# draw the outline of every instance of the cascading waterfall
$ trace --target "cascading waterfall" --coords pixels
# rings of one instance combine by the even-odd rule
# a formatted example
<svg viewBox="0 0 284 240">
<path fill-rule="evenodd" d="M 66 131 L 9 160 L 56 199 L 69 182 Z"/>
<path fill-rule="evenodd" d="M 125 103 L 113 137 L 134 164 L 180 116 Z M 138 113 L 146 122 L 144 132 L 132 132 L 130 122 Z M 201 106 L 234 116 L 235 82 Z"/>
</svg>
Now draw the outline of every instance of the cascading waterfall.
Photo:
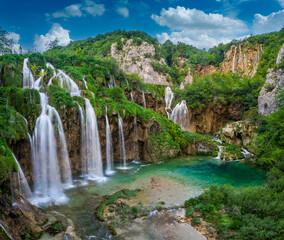
<svg viewBox="0 0 284 240">
<path fill-rule="evenodd" d="M 111 131 L 110 127 L 107 112 L 107 105 L 105 110 L 106 122 L 106 159 L 107 165 L 106 170 L 106 174 L 109 175 L 113 174 L 115 172 L 111 169 L 113 168 L 113 158 L 112 141 Z"/>
<path fill-rule="evenodd" d="M 29 59 L 27 58 L 24 59 L 23 67 L 22 72 L 23 70 L 23 88 L 32 88 L 34 84 L 35 81 L 31 70 L 29 69 L 28 64 Z"/>
<path fill-rule="evenodd" d="M 131 90 L 130 94 L 132 103 L 133 101 L 134 103 L 134 100 L 133 95 Z"/>
<path fill-rule="evenodd" d="M 19 191 L 25 198 L 31 198 L 32 194 L 30 188 L 23 171 L 17 159 L 13 153 L 12 154 L 13 156 L 18 168 L 17 177 L 17 183 Z"/>
<path fill-rule="evenodd" d="M 63 193 L 63 180 L 69 187 L 72 182 L 71 170 L 68 155 L 65 138 L 63 130 L 61 121 L 56 110 L 48 104 L 48 98 L 46 94 L 40 93 L 42 111 L 36 122 L 33 138 L 32 155 L 33 161 L 34 183 L 34 196 L 35 198 L 33 202 L 36 204 L 46 203 L 50 201 L 54 201 L 58 203 L 65 202 L 67 199 Z M 56 125 L 52 122 L 56 122 L 59 135 L 61 149 L 63 173 L 61 177 L 60 165 L 59 165 L 55 133 L 54 129 Z"/>
<path fill-rule="evenodd" d="M 109 81 L 109 85 L 108 83 L 109 88 L 113 88 L 115 85 L 115 78 L 112 74 L 111 77 Z"/>
<path fill-rule="evenodd" d="M 168 111 L 169 110 L 171 110 L 171 104 L 174 97 L 174 95 L 170 87 L 167 87 L 165 91 L 165 99 L 166 105 L 165 109 L 168 117 L 169 119 L 171 115 Z"/>
<path fill-rule="evenodd" d="M 103 175 L 103 168 L 101 152 L 100 146 L 99 135 L 98 131 L 96 115 L 92 106 L 89 100 L 90 99 L 85 98 L 86 110 L 86 115 L 85 142 L 86 146 L 85 147 L 87 148 L 86 152 L 85 163 L 87 171 L 87 175 L 88 179 L 93 180 L 105 180 L 105 179 Z"/>
<path fill-rule="evenodd" d="M 84 77 L 83 76 L 83 80 L 85 88 L 88 89 L 87 83 Z"/>
<path fill-rule="evenodd" d="M 146 108 L 146 101 L 144 91 L 142 92 L 143 100 L 143 107 Z"/>
<path fill-rule="evenodd" d="M 123 121 L 120 115 L 118 113 L 118 119 L 119 135 L 119 148 L 120 152 L 121 166 L 120 165 L 119 169 L 128 169 L 126 163 L 126 154 L 125 147 L 124 136 L 123 125 Z"/>
<path fill-rule="evenodd" d="M 214 158 L 220 160 L 221 160 L 221 156 L 223 148 L 223 146 L 218 146 L 219 149 L 217 157 Z"/>
<path fill-rule="evenodd" d="M 234 53 L 232 67 L 232 72 L 235 73 L 235 61 L 236 55 L 237 47 L 234 48 Z"/>
<path fill-rule="evenodd" d="M 43 85 L 42 81 L 44 76 L 44 69 L 41 69 L 41 76 L 34 82 L 33 87 L 34 89 L 39 90 L 40 90 Z"/>
<path fill-rule="evenodd" d="M 188 109 L 185 100 L 182 100 L 181 103 L 178 103 L 173 110 L 171 114 L 170 118 L 184 130 L 188 130 L 189 128 L 190 122 Z"/>
<path fill-rule="evenodd" d="M 133 148 L 133 152 L 136 153 L 138 152 L 138 143 L 137 128 L 137 118 L 138 117 L 134 116 L 133 125 L 134 123 L 134 141 Z M 130 94 L 132 103 L 133 101 L 134 103 L 134 98 L 131 90 Z M 137 157 L 136 155 L 135 157 Z"/>
<path fill-rule="evenodd" d="M 82 107 L 77 103 L 78 105 L 80 115 L 81 123 L 81 168 L 83 176 L 87 176 L 87 172 L 86 155 L 87 157 L 86 150 L 86 140 L 85 133 L 86 129 L 85 124 L 85 118 Z"/>
</svg>

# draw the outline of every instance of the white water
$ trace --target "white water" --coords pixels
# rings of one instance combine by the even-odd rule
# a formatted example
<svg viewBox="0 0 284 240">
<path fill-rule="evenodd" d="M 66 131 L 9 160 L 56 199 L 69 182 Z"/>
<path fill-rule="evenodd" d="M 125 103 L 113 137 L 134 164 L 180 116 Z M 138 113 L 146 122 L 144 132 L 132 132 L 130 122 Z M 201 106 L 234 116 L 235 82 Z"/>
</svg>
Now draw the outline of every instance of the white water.
<svg viewBox="0 0 284 240">
<path fill-rule="evenodd" d="M 188 109 L 185 100 L 182 100 L 181 103 L 178 103 L 173 110 L 171 114 L 170 119 L 171 119 L 177 124 L 184 130 L 188 130 L 190 125 L 190 122 Z"/>
<path fill-rule="evenodd" d="M 35 81 L 31 70 L 29 69 L 28 64 L 29 59 L 27 58 L 24 59 L 23 67 L 22 72 L 23 70 L 23 88 L 32 88 L 34 84 Z"/>
<path fill-rule="evenodd" d="M 237 49 L 237 47 L 234 48 L 234 53 L 232 67 L 232 72 L 235 73 L 235 61 Z"/>
<path fill-rule="evenodd" d="M 61 70 L 58 70 L 58 73 L 56 74 L 55 68 L 49 63 L 46 64 L 47 67 L 52 69 L 53 71 L 53 75 L 50 79 L 48 83 L 48 86 L 52 84 L 52 80 L 56 77 L 59 79 L 60 83 L 60 87 L 64 89 L 69 92 L 70 92 L 71 96 L 80 96 L 81 91 L 80 90 L 77 84 L 65 73 Z"/>
<path fill-rule="evenodd" d="M 100 145 L 98 129 L 96 115 L 94 110 L 89 100 L 85 98 L 86 110 L 86 124 L 85 133 L 86 155 L 85 162 L 87 173 L 87 175 L 88 179 L 93 180 L 99 180 L 97 181 L 105 180 L 103 173 L 103 168 L 101 152 Z"/>
<path fill-rule="evenodd" d="M 109 81 L 109 85 L 108 83 L 109 88 L 113 88 L 115 85 L 115 79 L 113 75 L 111 75 L 111 77 Z"/>
<path fill-rule="evenodd" d="M 131 90 L 130 94 L 132 103 L 133 101 L 134 103 L 134 100 L 133 95 Z"/>
<path fill-rule="evenodd" d="M 123 121 L 120 115 L 118 113 L 118 119 L 119 135 L 119 147 L 120 153 L 121 167 L 120 165 L 119 169 L 128 169 L 126 163 L 126 154 L 125 147 L 124 136 L 123 125 Z"/>
<path fill-rule="evenodd" d="M 1 219 L 0 221 L 0 227 L 2 230 L 10 240 L 14 240 L 8 231 L 5 229 L 4 224 Z"/>
<path fill-rule="evenodd" d="M 171 111 L 171 107 L 172 101 L 174 97 L 174 95 L 170 87 L 167 87 L 165 91 L 165 98 L 166 106 L 165 108 L 168 118 L 170 118 L 171 114 L 166 110 L 170 109 Z"/>
<path fill-rule="evenodd" d="M 85 140 L 86 142 L 85 131 L 86 130 L 85 123 L 85 118 L 82 107 L 77 103 L 78 105 L 80 115 L 81 123 L 81 168 L 83 176 L 87 176 L 87 172 L 86 155 L 86 145 Z"/>
<path fill-rule="evenodd" d="M 221 160 L 221 157 L 223 146 L 218 146 L 219 149 L 217 157 L 213 158 L 215 159 L 217 159 Z"/>
<path fill-rule="evenodd" d="M 12 154 L 13 156 L 18 168 L 18 182 L 19 192 L 26 198 L 31 198 L 32 194 L 30 188 L 23 171 L 18 161 L 13 153 Z"/>
<path fill-rule="evenodd" d="M 87 83 L 84 77 L 83 76 L 83 80 L 85 88 L 88 89 Z"/>
<path fill-rule="evenodd" d="M 143 107 L 146 108 L 147 108 L 145 96 L 144 91 L 142 92 L 143 100 Z"/>
<path fill-rule="evenodd" d="M 253 154 L 245 149 L 244 148 L 240 149 L 243 150 L 241 152 L 243 153 L 244 157 L 249 157 L 253 156 Z"/>
<path fill-rule="evenodd" d="M 44 75 L 44 69 L 41 69 L 41 76 L 34 82 L 33 87 L 34 89 L 39 90 L 40 90 L 43 85 L 43 81 L 42 83 Z"/>
<path fill-rule="evenodd" d="M 67 199 L 63 192 L 63 180 L 69 187 L 72 182 L 71 170 L 68 155 L 65 138 L 63 130 L 61 121 L 56 110 L 48 104 L 48 98 L 46 94 L 40 93 L 42 111 L 36 122 L 35 129 L 33 136 L 32 156 L 33 162 L 34 184 L 34 199 L 31 201 L 35 204 L 43 204 L 51 202 L 62 203 L 66 202 Z M 63 169 L 63 174 L 61 175 L 57 150 L 57 142 L 55 134 L 55 126 L 59 134 L 61 150 L 61 161 Z"/>
<path fill-rule="evenodd" d="M 107 165 L 106 170 L 106 174 L 109 175 L 113 174 L 115 172 L 112 170 L 113 166 L 113 157 L 112 140 L 111 131 L 108 118 L 107 111 L 107 105 L 105 110 L 106 122 L 106 159 Z"/>
</svg>

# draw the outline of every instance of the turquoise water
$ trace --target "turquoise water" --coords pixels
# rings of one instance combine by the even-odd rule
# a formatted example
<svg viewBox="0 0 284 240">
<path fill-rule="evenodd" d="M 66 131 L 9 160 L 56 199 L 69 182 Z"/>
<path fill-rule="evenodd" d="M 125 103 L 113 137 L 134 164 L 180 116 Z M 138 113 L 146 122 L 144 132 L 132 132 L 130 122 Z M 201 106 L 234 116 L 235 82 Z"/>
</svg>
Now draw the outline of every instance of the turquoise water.
<svg viewBox="0 0 284 240">
<path fill-rule="evenodd" d="M 93 211 L 101 200 L 102 195 L 111 194 L 124 188 L 135 188 L 135 184 L 140 180 L 147 179 L 153 176 L 158 176 L 168 178 L 176 182 L 183 184 L 186 188 L 183 201 L 188 198 L 200 194 L 204 188 L 212 184 L 229 184 L 234 187 L 263 185 L 265 181 L 265 172 L 261 170 L 239 162 L 224 162 L 215 159 L 204 157 L 183 157 L 159 164 L 152 165 L 143 163 L 135 162 L 128 163 L 130 170 L 123 170 L 115 169 L 116 173 L 112 176 L 108 176 L 106 181 L 98 183 L 90 182 L 85 186 L 86 182 L 82 181 L 79 176 L 76 182 L 77 187 L 66 191 L 69 200 L 68 204 L 46 208 L 49 210 L 55 210 L 61 212 L 74 221 L 75 225 L 83 239 L 111 239 L 107 230 L 104 225 L 97 221 L 93 216 Z"/>
</svg>

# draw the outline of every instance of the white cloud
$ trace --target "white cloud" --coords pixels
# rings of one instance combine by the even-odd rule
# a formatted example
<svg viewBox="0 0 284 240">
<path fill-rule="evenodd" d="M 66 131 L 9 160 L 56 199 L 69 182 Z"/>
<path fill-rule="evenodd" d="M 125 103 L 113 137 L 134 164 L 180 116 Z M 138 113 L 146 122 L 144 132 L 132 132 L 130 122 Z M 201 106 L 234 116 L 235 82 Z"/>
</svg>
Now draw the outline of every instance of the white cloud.
<svg viewBox="0 0 284 240">
<path fill-rule="evenodd" d="M 93 1 L 89 0 L 85 0 L 82 4 L 73 4 L 66 7 L 62 10 L 61 11 L 57 11 L 51 14 L 47 13 L 45 14 L 47 18 L 51 16 L 55 18 L 66 18 L 77 17 L 81 17 L 84 15 L 100 16 L 104 14 L 105 10 L 104 4 L 97 4 Z"/>
<path fill-rule="evenodd" d="M 35 40 L 34 42 L 35 50 L 42 53 L 43 52 L 49 49 L 49 46 L 52 42 L 57 41 L 57 44 L 60 46 L 65 46 L 69 44 L 71 40 L 69 36 L 69 33 L 70 31 L 63 28 L 57 23 L 54 23 L 52 27 L 47 34 L 43 35 L 35 35 Z"/>
<path fill-rule="evenodd" d="M 86 6 L 82 9 L 84 10 L 88 13 L 93 16 L 102 16 L 104 14 L 105 10 L 105 8 L 103 4 L 97 4 L 92 1 L 88 0 L 85 1 Z"/>
<path fill-rule="evenodd" d="M 24 51 L 19 43 L 18 43 L 20 39 L 20 35 L 16 33 L 12 32 L 8 32 L 5 36 L 7 39 L 12 40 L 12 44 L 8 46 L 5 47 L 9 47 L 7 48 L 11 49 L 12 53 L 19 53 L 17 54 L 24 52 Z"/>
<path fill-rule="evenodd" d="M 130 17 L 129 16 L 129 10 L 127 8 L 123 7 L 119 8 L 116 9 L 118 10 L 116 10 L 118 14 L 126 18 Z"/>
<path fill-rule="evenodd" d="M 260 14 L 256 14 L 254 15 L 253 26 L 253 33 L 256 34 L 261 34 L 275 31 L 279 31 L 284 25 L 284 10 L 282 10 L 278 12 L 274 12 L 267 16 L 264 16 Z"/>
<path fill-rule="evenodd" d="M 278 1 L 282 8 L 283 7 L 284 9 L 284 0 L 278 0 Z"/>
<path fill-rule="evenodd" d="M 52 14 L 52 15 L 54 18 L 58 18 L 65 17 L 63 18 L 76 17 L 81 17 L 82 15 L 82 11 L 81 13 L 80 7 L 83 5 L 79 4 L 75 4 L 68 6 L 61 11 L 58 11 Z"/>
<path fill-rule="evenodd" d="M 168 39 L 175 43 L 182 42 L 193 45 L 199 48 L 209 48 L 214 46 L 222 42 L 224 43 L 228 42 L 233 39 L 245 34 L 248 30 L 246 24 L 240 20 L 226 17 L 220 14 L 211 14 L 213 13 L 206 14 L 205 12 L 195 9 L 187 9 L 183 7 L 177 6 L 177 8 L 169 8 L 168 10 L 162 9 L 160 16 L 154 14 L 150 17 L 154 20 L 161 26 L 165 26 L 169 27 L 172 32 L 170 34 L 164 33 L 157 35 L 159 41 L 163 42 Z"/>
</svg>

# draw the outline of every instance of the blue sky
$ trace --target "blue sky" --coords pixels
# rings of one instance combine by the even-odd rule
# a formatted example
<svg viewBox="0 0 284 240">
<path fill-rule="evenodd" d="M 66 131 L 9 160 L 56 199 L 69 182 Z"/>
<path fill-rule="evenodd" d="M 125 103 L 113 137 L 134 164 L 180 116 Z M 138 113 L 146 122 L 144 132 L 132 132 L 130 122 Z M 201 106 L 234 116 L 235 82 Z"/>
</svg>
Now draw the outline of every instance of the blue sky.
<svg viewBox="0 0 284 240">
<path fill-rule="evenodd" d="M 48 42 L 58 37 L 60 45 L 66 45 L 71 40 L 78 40 L 96 36 L 98 34 L 120 29 L 145 31 L 162 42 L 168 39 L 174 42 L 184 42 L 202 48 L 209 48 L 216 44 L 252 34 L 257 34 L 279 30 L 284 24 L 284 0 L 160 0 L 143 0 L 139 1 L 129 0 L 48 0 L 1 0 L 0 17 L 0 26 L 11 34 L 16 43 L 20 43 L 25 49 L 32 49 L 35 42 L 39 51 L 44 51 Z"/>
</svg>

